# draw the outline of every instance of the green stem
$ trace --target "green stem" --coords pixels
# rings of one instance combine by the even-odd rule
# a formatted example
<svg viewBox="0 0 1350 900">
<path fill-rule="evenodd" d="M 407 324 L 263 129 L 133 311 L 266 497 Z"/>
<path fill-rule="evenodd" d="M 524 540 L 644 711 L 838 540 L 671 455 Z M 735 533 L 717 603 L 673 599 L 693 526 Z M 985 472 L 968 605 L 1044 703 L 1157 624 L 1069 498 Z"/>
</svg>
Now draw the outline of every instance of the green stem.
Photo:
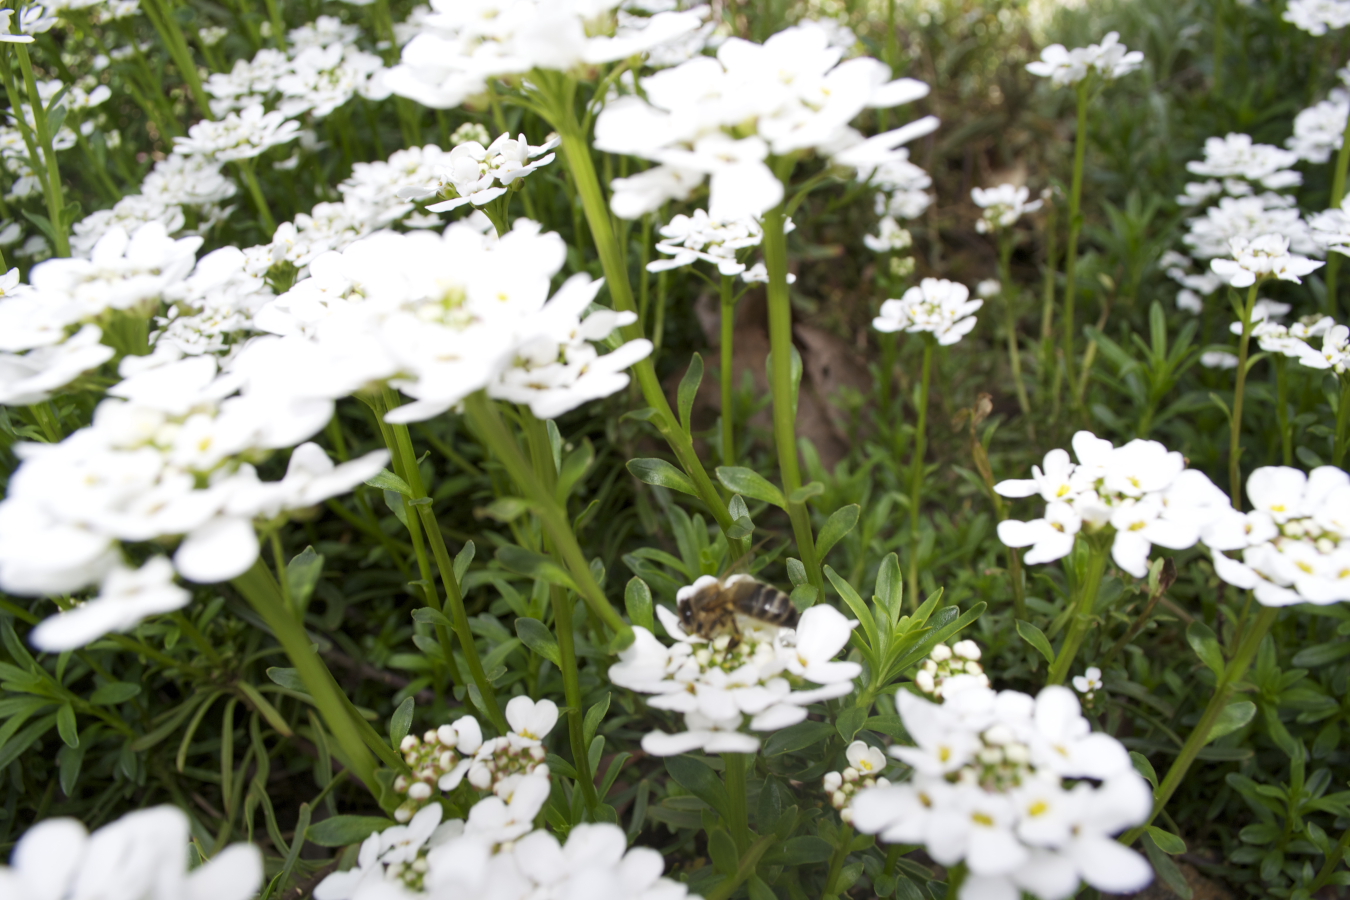
<svg viewBox="0 0 1350 900">
<path fill-rule="evenodd" d="M 918 559 L 920 538 L 919 525 L 926 452 L 926 422 L 929 399 L 934 341 L 925 334 L 919 395 L 916 410 L 916 425 L 911 465 L 909 498 L 910 510 L 910 555 L 908 569 L 907 587 L 911 604 L 920 604 L 919 591 Z"/>
<path fill-rule="evenodd" d="M 354 775 L 374 792 L 378 787 L 374 775 L 376 763 L 349 712 L 347 700 L 338 687 L 331 673 L 317 653 L 303 626 L 284 605 L 279 588 L 260 558 L 248 572 L 234 579 L 232 583 L 262 618 L 280 642 L 342 750 Z"/>
<path fill-rule="evenodd" d="M 792 374 L 794 350 L 792 339 L 792 312 L 787 279 L 786 212 L 781 204 L 763 217 L 763 251 L 769 278 L 767 290 L 774 434 L 784 493 L 788 500 L 788 511 L 798 549 L 808 580 L 818 591 L 818 598 L 824 598 L 824 579 L 816 550 L 810 515 L 805 503 L 793 499 L 802 486 L 796 436 L 797 393 Z"/>
<path fill-rule="evenodd" d="M 962 862 L 948 869 L 947 874 L 948 883 L 946 896 L 947 900 L 957 900 L 961 886 L 965 880 L 968 872 L 966 864 Z"/>
<path fill-rule="evenodd" d="M 1342 143 L 1336 158 L 1329 207 L 1333 209 L 1340 208 L 1345 197 L 1347 173 L 1350 168 L 1350 115 L 1347 120 L 1342 137 Z M 1341 254 L 1332 251 L 1328 256 L 1325 273 L 1326 303 L 1325 307 L 1328 313 L 1335 315 L 1337 310 L 1337 277 Z"/>
<path fill-rule="evenodd" d="M 838 896 L 837 884 L 852 843 L 854 836 L 854 830 L 850 824 L 842 824 L 839 833 L 839 842 L 832 857 L 823 896 L 827 900 Z"/>
<path fill-rule="evenodd" d="M 577 780 L 593 820 L 597 820 L 599 801 L 589 763 L 589 755 L 584 736 L 583 697 L 579 679 L 579 668 L 576 655 L 572 603 L 564 587 L 550 584 L 550 597 L 554 612 L 554 621 L 561 659 L 561 669 L 568 712 L 569 738 Z M 522 410 L 534 473 L 547 490 L 555 491 L 557 474 L 546 426 L 527 409 Z M 552 540 L 545 534 L 544 548 L 547 553 L 556 556 Z"/>
<path fill-rule="evenodd" d="M 236 161 L 236 165 L 243 177 L 266 233 L 269 237 L 276 229 L 276 223 L 265 195 L 262 190 L 250 159 L 241 159 Z"/>
<path fill-rule="evenodd" d="M 1065 378 L 1070 388 L 1075 384 L 1074 369 L 1075 350 L 1074 317 L 1077 295 L 1076 272 L 1078 257 L 1078 241 L 1082 223 L 1081 203 L 1087 136 L 1088 93 L 1089 81 L 1085 79 L 1077 85 L 1077 116 L 1074 163 L 1069 204 L 1069 226 L 1065 268 L 1066 286 L 1063 317 L 1064 334 L 1063 338 Z"/>
<path fill-rule="evenodd" d="M 1089 628 L 1093 622 L 1095 605 L 1100 585 L 1104 575 L 1110 552 L 1110 544 L 1099 537 L 1090 537 L 1088 565 L 1083 582 L 1078 585 L 1078 595 L 1074 604 L 1073 615 L 1063 643 L 1048 676 L 1048 684 L 1055 685 L 1063 684 L 1066 680 Z"/>
<path fill-rule="evenodd" d="M 1350 828 L 1346 828 L 1332 852 L 1328 854 L 1323 866 L 1313 883 L 1309 886 L 1308 891 L 1310 895 L 1315 895 L 1320 889 L 1328 884 L 1337 867 L 1345 858 L 1346 851 L 1350 846 Z"/>
<path fill-rule="evenodd" d="M 582 597 L 594 615 L 605 623 L 614 632 L 613 649 L 624 649 L 634 640 L 632 630 L 609 602 L 599 586 L 579 545 L 563 508 L 536 476 L 495 406 L 483 392 L 479 391 L 467 398 L 465 404 L 466 410 L 478 433 L 502 464 L 513 481 L 522 488 L 572 577 Z"/>
<path fill-rule="evenodd" d="M 1042 391 L 1048 390 L 1055 370 L 1055 362 L 1053 328 L 1056 287 L 1057 227 L 1057 207 L 1052 196 L 1048 202 L 1048 211 L 1045 225 L 1046 243 L 1046 258 L 1044 264 L 1043 292 L 1040 337 Z"/>
<path fill-rule="evenodd" d="M 636 312 L 626 262 L 613 230 L 608 207 L 596 173 L 588 139 L 575 113 L 572 95 L 576 85 L 570 84 L 564 98 L 557 98 L 550 112 L 553 125 L 560 134 L 562 151 L 579 197 L 602 265 L 610 295 L 617 310 Z M 692 439 L 679 425 L 657 376 L 653 359 L 649 356 L 632 367 L 646 402 L 656 412 L 652 420 L 675 454 L 682 468 L 694 482 L 699 495 L 724 532 L 733 525 L 727 505 L 709 476 L 695 450 Z M 623 327 L 621 332 L 626 340 L 642 338 L 643 322 Z M 732 541 L 734 557 L 743 556 L 747 550 L 744 540 Z M 536 72 L 542 83 L 553 80 L 550 73 Z"/>
<path fill-rule="evenodd" d="M 1277 420 L 1281 438 L 1282 461 L 1285 466 L 1293 466 L 1292 443 L 1293 436 L 1289 418 L 1287 374 L 1286 370 L 1287 362 L 1287 357 L 1278 353 L 1273 355 L 1273 360 L 1276 376 L 1277 398 Z"/>
<path fill-rule="evenodd" d="M 736 300 L 733 291 L 733 277 L 721 276 L 721 321 L 720 362 L 722 462 L 724 466 L 735 466 L 735 405 L 733 351 Z"/>
<path fill-rule="evenodd" d="M 1156 792 L 1153 810 L 1147 821 L 1124 835 L 1120 841 L 1128 846 L 1134 843 L 1162 810 L 1178 787 L 1200 751 L 1208 742 L 1212 728 L 1226 707 L 1237 683 L 1242 679 L 1254 658 L 1262 641 L 1278 616 L 1279 608 L 1263 606 L 1255 621 L 1243 637 L 1235 653 L 1217 682 L 1214 692 L 1199 721 L 1189 736 Z"/>
<path fill-rule="evenodd" d="M 38 90 L 30 57 L 26 44 L 16 43 L 14 47 L 18 57 L 28 99 L 34 115 L 36 138 L 42 152 L 42 159 L 33 158 L 35 168 L 40 172 L 44 169 L 43 189 L 57 257 L 70 257 L 68 226 L 64 219 L 65 204 L 62 185 L 46 108 Z M 22 119 L 22 110 L 16 107 L 15 115 Z"/>
<path fill-rule="evenodd" d="M 729 827 L 739 855 L 744 855 L 749 848 L 751 839 L 748 822 L 747 802 L 747 772 L 751 755 L 742 753 L 726 753 L 721 755 L 725 764 L 724 778 L 729 800 Z"/>
<path fill-rule="evenodd" d="M 1242 509 L 1241 488 L 1240 443 L 1249 348 L 1252 329 L 1252 317 L 1257 295 L 1258 284 L 1253 284 L 1248 291 L 1248 297 L 1241 316 L 1242 330 L 1240 338 L 1234 400 L 1230 424 L 1230 454 L 1229 458 L 1230 496 L 1233 507 L 1238 510 Z"/>
<path fill-rule="evenodd" d="M 209 119 L 215 118 L 190 49 L 179 24 L 171 11 L 161 5 L 162 0 L 146 0 L 143 6 L 173 59 L 203 116 Z"/>
<path fill-rule="evenodd" d="M 1031 408 L 1028 395 L 1023 378 L 1017 329 L 1017 316 L 1015 306 L 1015 286 L 1011 280 L 1010 269 L 1010 259 L 1013 248 L 1012 236 L 1004 230 L 999 232 L 999 264 L 1001 291 L 1005 308 L 1009 359 L 1019 404 L 1024 416 L 1029 416 Z"/>
<path fill-rule="evenodd" d="M 1340 375 L 1341 387 L 1341 393 L 1337 404 L 1336 427 L 1333 450 L 1333 465 L 1340 467 L 1348 449 L 1350 449 L 1350 372 Z"/>
<path fill-rule="evenodd" d="M 287 30 L 277 0 L 265 0 L 266 7 L 273 33 L 272 37 L 278 48 L 284 52 L 288 49 Z"/>
</svg>

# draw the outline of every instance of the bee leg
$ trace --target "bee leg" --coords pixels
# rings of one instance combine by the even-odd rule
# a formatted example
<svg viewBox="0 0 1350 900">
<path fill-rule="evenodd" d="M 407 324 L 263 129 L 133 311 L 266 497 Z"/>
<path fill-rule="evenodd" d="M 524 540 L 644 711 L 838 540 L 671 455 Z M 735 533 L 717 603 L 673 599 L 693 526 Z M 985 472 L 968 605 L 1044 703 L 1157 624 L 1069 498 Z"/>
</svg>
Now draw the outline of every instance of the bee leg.
<svg viewBox="0 0 1350 900">
<path fill-rule="evenodd" d="M 732 652 L 739 646 L 742 641 L 741 635 L 738 633 L 733 633 L 730 637 L 725 651 L 724 652 L 724 660 L 729 658 Z"/>
</svg>

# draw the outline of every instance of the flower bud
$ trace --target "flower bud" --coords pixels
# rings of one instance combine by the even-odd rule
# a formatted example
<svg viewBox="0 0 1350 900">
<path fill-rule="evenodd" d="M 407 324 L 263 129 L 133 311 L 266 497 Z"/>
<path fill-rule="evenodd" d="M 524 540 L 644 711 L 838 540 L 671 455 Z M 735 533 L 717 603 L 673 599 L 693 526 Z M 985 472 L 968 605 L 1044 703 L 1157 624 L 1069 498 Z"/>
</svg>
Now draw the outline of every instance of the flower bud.
<svg viewBox="0 0 1350 900">
<path fill-rule="evenodd" d="M 981 651 L 978 645 L 972 640 L 962 640 L 953 646 L 952 651 L 955 655 L 975 662 L 981 658 Z"/>
<path fill-rule="evenodd" d="M 949 660 L 952 655 L 952 650 L 944 644 L 939 643 L 933 647 L 930 653 L 930 658 L 937 662 L 943 662 Z"/>
<path fill-rule="evenodd" d="M 419 743 L 418 739 L 412 735 L 407 735 L 401 740 L 400 747 L 401 751 L 406 753 L 417 747 Z"/>
<path fill-rule="evenodd" d="M 408 793 L 409 798 L 420 802 L 430 799 L 432 792 L 431 786 L 421 781 L 413 783 L 409 788 Z"/>
<path fill-rule="evenodd" d="M 858 781 L 859 777 L 858 771 L 854 768 L 850 766 L 843 770 L 842 775 L 844 781 L 850 783 Z"/>
<path fill-rule="evenodd" d="M 824 790 L 828 793 L 832 794 L 838 791 L 842 784 L 842 777 L 840 773 L 832 771 L 825 774 L 823 781 Z"/>
<path fill-rule="evenodd" d="M 925 670 L 920 670 L 916 675 L 915 682 L 919 689 L 925 693 L 932 694 L 936 687 L 932 674 Z"/>
<path fill-rule="evenodd" d="M 447 724 L 439 727 L 436 732 L 437 737 L 440 743 L 448 747 L 455 747 L 458 742 L 458 734 L 452 726 Z"/>
</svg>

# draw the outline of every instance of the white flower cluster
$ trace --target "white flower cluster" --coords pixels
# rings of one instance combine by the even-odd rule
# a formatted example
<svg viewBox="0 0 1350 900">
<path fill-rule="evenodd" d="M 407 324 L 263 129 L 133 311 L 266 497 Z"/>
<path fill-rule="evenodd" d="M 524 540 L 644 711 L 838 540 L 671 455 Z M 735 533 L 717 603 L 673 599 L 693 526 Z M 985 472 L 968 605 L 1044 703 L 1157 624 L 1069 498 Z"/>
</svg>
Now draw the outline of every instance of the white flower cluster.
<svg viewBox="0 0 1350 900">
<path fill-rule="evenodd" d="M 288 119 L 279 109 L 267 112 L 261 104 L 256 103 L 245 107 L 240 112 L 231 112 L 219 120 L 202 120 L 189 129 L 188 135 L 175 138 L 175 151 L 186 156 L 202 156 L 215 161 L 224 162 L 254 158 L 272 148 L 296 139 L 300 129 L 299 123 Z"/>
<path fill-rule="evenodd" d="M 1204 214 L 1188 221 L 1188 230 L 1182 240 L 1197 258 L 1210 259 L 1229 255 L 1232 241 L 1236 239 L 1250 240 L 1265 234 L 1277 234 L 1287 239 L 1293 251 L 1302 254 L 1319 254 L 1319 249 L 1306 222 L 1302 218 L 1292 197 L 1268 192 L 1257 196 L 1225 197 L 1205 210 Z"/>
<path fill-rule="evenodd" d="M 1028 202 L 1030 194 L 1027 187 L 1006 183 L 990 188 L 972 188 L 971 195 L 973 202 L 984 211 L 975 225 L 979 233 L 997 232 L 1012 226 L 1024 215 L 1037 211 L 1044 205 L 1040 199 Z"/>
<path fill-rule="evenodd" d="M 702 27 L 708 11 L 707 6 L 685 11 L 662 11 L 648 17 L 632 15 L 619 17 L 614 13 L 621 0 L 481 0 L 469 4 L 456 0 L 432 0 L 430 13 L 419 19 L 419 28 L 403 48 L 401 62 L 387 72 L 386 85 L 396 93 L 433 108 L 451 108 L 486 92 L 489 79 L 525 75 L 533 69 L 564 70 L 626 59 L 685 38 Z"/>
<path fill-rule="evenodd" d="M 643 627 L 634 627 L 635 641 L 609 670 L 610 680 L 618 686 L 654 696 L 648 705 L 684 714 L 687 731 L 674 734 L 654 730 L 642 738 L 643 750 L 657 756 L 677 755 L 699 749 L 709 753 L 754 753 L 759 747 L 760 739 L 741 730 L 773 731 L 804 721 L 810 704 L 848 695 L 862 669 L 857 663 L 832 660 L 845 647 L 856 624 L 829 605 L 815 605 L 803 613 L 795 631 L 739 616 L 741 639 L 735 643 L 726 633 L 711 640 L 684 632 L 675 613 L 659 605 L 656 612 L 674 644 L 668 647 Z M 705 575 L 679 592 L 681 599 L 698 592 L 717 580 Z M 793 689 L 805 680 L 820 687 Z"/>
<path fill-rule="evenodd" d="M 1182 286 L 1176 296 L 1176 307 L 1183 311 L 1199 314 L 1203 311 L 1204 299 L 1221 289 L 1224 283 L 1222 278 L 1210 270 L 1191 271 L 1195 263 L 1190 257 L 1169 249 L 1163 253 L 1157 266 L 1171 279 Z"/>
<path fill-rule="evenodd" d="M 891 107 L 926 96 L 927 86 L 910 78 L 891 80 L 889 67 L 873 58 L 859 57 L 841 61 L 843 50 L 831 45 L 829 31 L 809 21 L 778 32 L 761 45 L 733 37 L 721 45 L 715 58 L 702 56 L 641 79 L 642 96 L 628 95 L 610 101 L 596 119 L 594 144 L 598 149 L 652 160 L 660 165 L 613 184 L 612 210 L 621 217 L 634 218 L 659 208 L 665 201 L 686 199 L 705 178 L 710 178 L 709 215 L 723 222 L 762 215 L 782 201 L 784 187 L 766 161 L 771 157 L 814 150 L 867 175 L 880 166 L 908 158 L 898 151 L 902 144 L 935 130 L 938 121 L 930 116 L 867 140 L 847 124 L 867 108 Z"/>
<path fill-rule="evenodd" d="M 1313 36 L 1321 36 L 1332 30 L 1343 28 L 1350 23 L 1350 3 L 1345 0 L 1290 0 L 1281 18 Z"/>
<path fill-rule="evenodd" d="M 944 279 L 923 278 L 920 285 L 908 289 L 901 299 L 889 299 L 884 302 L 873 322 L 873 327 L 882 332 L 930 333 L 944 346 L 955 344 L 975 327 L 976 321 L 974 313 L 982 307 L 983 299 L 970 299 L 969 289 L 963 285 Z"/>
<path fill-rule="evenodd" d="M 0 866 L 0 897 L 30 900 L 100 900 L 111 897 L 141 900 L 248 900 L 256 896 L 263 880 L 262 854 L 251 844 L 233 844 L 202 865 L 189 871 L 189 821 L 177 807 L 161 806 L 130 813 L 90 834 L 79 821 L 68 818 L 49 818 L 26 831 L 13 850 L 9 867 Z"/>
<path fill-rule="evenodd" d="M 484 741 L 479 723 L 471 716 L 464 716 L 453 723 L 425 733 L 422 738 L 407 734 L 399 747 L 413 773 L 411 778 L 399 774 L 392 789 L 408 798 L 395 812 L 396 821 L 407 822 L 433 798 L 435 789 L 452 792 L 465 780 L 478 791 L 491 792 L 502 798 L 510 798 L 521 780 L 534 775 L 549 776 L 542 741 L 557 723 L 558 711 L 555 702 L 545 699 L 537 702 L 520 695 L 507 703 L 505 715 L 512 730 L 503 736 Z"/>
<path fill-rule="evenodd" d="M 874 207 L 876 215 L 904 219 L 915 219 L 922 215 L 931 205 L 933 198 L 929 191 L 932 186 L 932 178 L 925 170 L 910 161 L 908 148 L 900 147 L 877 166 L 862 165 L 858 167 L 858 179 L 864 180 L 870 179 L 870 183 L 879 189 L 874 198 Z"/>
<path fill-rule="evenodd" d="M 311 276 L 265 306 L 255 318 L 258 329 L 305 338 L 293 351 L 307 359 L 308 380 L 335 386 L 342 396 L 375 381 L 388 381 L 415 400 L 390 414 L 389 421 L 416 422 L 442 413 L 484 387 L 493 397 L 529 404 L 537 416 L 553 418 L 587 401 L 612 394 L 629 383 L 625 369 L 651 352 L 651 343 L 640 338 L 602 356 L 593 345 L 637 317 L 600 308 L 586 313 L 602 283 L 580 274 L 572 277 L 549 299 L 550 280 L 565 263 L 565 244 L 556 233 L 543 234 L 538 224 L 522 218 L 500 239 L 458 222 L 443 234 L 381 232 L 354 242 L 341 252 L 324 253 L 310 263 Z"/>
<path fill-rule="evenodd" d="M 727 222 L 713 220 L 704 209 L 696 209 L 692 216 L 677 214 L 658 231 L 664 239 L 656 243 L 656 249 L 672 258 L 655 260 L 647 264 L 648 272 L 659 272 L 687 266 L 702 260 L 716 265 L 720 274 L 726 276 L 742 275 L 748 267 L 737 258 L 738 251 L 761 245 L 763 232 L 758 220 L 752 217 Z M 795 226 L 789 218 L 785 223 L 785 231 L 791 231 Z"/>
<path fill-rule="evenodd" d="M 314 22 L 293 30 L 288 34 L 290 53 L 270 48 L 259 50 L 252 60 L 237 60 L 230 72 L 211 74 L 204 86 L 211 99 L 212 114 L 220 118 L 255 107 L 272 107 L 286 120 L 309 114 L 317 119 L 327 116 L 356 95 L 377 101 L 390 95 L 384 84 L 384 67 L 379 57 L 356 46 L 359 30 L 331 16 L 321 16 Z"/>
<path fill-rule="evenodd" d="M 1331 317 L 1312 315 L 1288 325 L 1275 321 L 1291 309 L 1287 304 L 1262 299 L 1257 301 L 1253 313 L 1252 337 L 1257 340 L 1261 349 L 1266 352 L 1277 353 L 1297 360 L 1300 364 L 1310 368 L 1328 370 L 1343 374 L 1350 368 L 1350 331 L 1343 325 L 1337 325 Z M 1230 332 L 1239 336 L 1243 329 L 1241 321 L 1230 323 Z M 1312 343 L 1320 337 L 1322 342 L 1321 349 L 1316 348 Z M 1235 364 L 1236 357 L 1229 353 Z"/>
<path fill-rule="evenodd" d="M 1350 93 L 1341 88 L 1332 89 L 1329 98 L 1299 112 L 1294 120 L 1293 134 L 1286 142 L 1286 146 L 1302 160 L 1315 163 L 1326 163 L 1334 152 L 1338 151 L 1342 145 L 1347 118 L 1350 113 Z M 1342 69 L 1342 79 L 1346 75 Z"/>
<path fill-rule="evenodd" d="M 880 786 L 884 787 L 890 784 L 889 780 L 879 775 L 887 765 L 886 755 L 880 750 L 856 739 L 846 749 L 846 758 L 849 764 L 844 770 L 827 772 L 823 779 L 823 786 L 830 799 L 831 805 L 839 811 L 841 820 L 851 825 L 853 817 L 852 801 L 859 791 Z"/>
<path fill-rule="evenodd" d="M 1258 602 L 1268 606 L 1282 606 L 1305 602 L 1321 605 L 1350 600 L 1350 476 L 1336 467 L 1322 466 L 1307 474 L 1289 467 L 1259 467 L 1249 476 L 1245 490 L 1253 509 L 1249 514 L 1231 510 L 1208 531 L 1204 540 L 1211 549 L 1216 573 L 1229 584 L 1253 591 Z M 1228 552 L 1240 552 L 1241 559 L 1228 556 Z"/>
<path fill-rule="evenodd" d="M 437 185 L 431 192 L 423 188 L 404 189 L 399 195 L 405 199 L 421 199 L 431 196 L 442 197 L 441 201 L 426 207 L 431 212 L 450 211 L 470 202 L 478 208 L 505 194 L 518 180 L 554 160 L 555 154 L 549 152 L 561 142 L 556 134 L 551 135 L 539 146 L 530 146 L 523 133 L 514 139 L 505 132 L 485 148 L 480 140 L 469 140 L 458 144 L 436 168 Z"/>
<path fill-rule="evenodd" d="M 1272 279 L 1301 283 L 1301 278 L 1325 264 L 1291 252 L 1289 239 L 1280 234 L 1263 234 L 1250 239 L 1237 237 L 1230 240 L 1230 259 L 1211 259 L 1211 269 L 1235 288 L 1248 288 L 1260 281 Z"/>
<path fill-rule="evenodd" d="M 1232 509 L 1227 497 L 1200 471 L 1186 468 L 1184 457 L 1154 441 L 1136 439 L 1118 448 L 1086 431 L 1078 431 L 1071 441 L 1079 463 L 1075 464 L 1064 449 L 1049 450 L 1041 466 L 1033 466 L 1031 480 L 1005 480 L 995 485 L 995 491 L 1006 498 L 1040 497 L 1046 501 L 1044 517 L 1030 521 L 1004 520 L 997 528 L 999 539 L 1009 547 L 1032 547 L 1023 560 L 1030 565 L 1051 562 L 1069 554 L 1080 531 L 1113 535 L 1112 558 L 1121 569 L 1139 578 L 1146 577 L 1151 545 L 1180 550 L 1195 545 L 1212 525 Z"/>
<path fill-rule="evenodd" d="M 47 111 L 49 122 L 60 116 L 61 124 L 51 136 L 53 149 L 59 152 L 76 146 L 80 138 L 71 126 L 75 125 L 86 138 L 95 131 L 99 124 L 95 117 L 86 117 L 85 113 L 101 105 L 111 97 L 110 87 L 102 84 L 93 76 L 87 76 L 69 84 L 57 79 L 46 80 L 38 79 L 35 83 L 39 96 Z M 42 192 L 42 180 L 34 170 L 34 160 L 30 155 L 19 124 L 0 124 L 0 163 L 14 177 L 5 196 L 10 200 L 21 200 Z M 35 117 L 31 104 L 21 99 L 18 112 L 22 115 L 30 135 L 35 127 Z M 18 37 L 4 33 L 0 39 Z M 9 25 L 1 23 L 5 33 Z"/>
<path fill-rule="evenodd" d="M 540 900 L 546 898 L 612 897 L 627 900 L 687 900 L 686 886 L 662 877 L 664 863 L 658 851 L 641 847 L 628 848 L 623 829 L 608 823 L 576 825 L 563 844 L 545 830 L 534 830 L 533 822 L 548 798 L 551 783 L 545 774 L 522 778 L 508 798 L 489 796 L 472 806 L 466 819 L 443 822 L 440 804 L 425 806 L 407 825 L 397 825 L 371 834 L 361 846 L 355 868 L 327 876 L 314 890 L 315 900 L 406 900 L 425 897 L 437 900 L 477 897 L 499 900 Z"/>
<path fill-rule="evenodd" d="M 1072 690 L 1061 686 L 1046 687 L 1035 697 L 1016 691 L 995 691 L 964 675 L 949 680 L 945 702 L 937 705 L 903 690 L 896 696 L 898 712 L 917 747 L 893 746 L 889 753 L 914 769 L 911 781 L 862 790 L 852 800 L 853 826 L 885 842 L 922 845 L 934 861 L 949 868 L 963 862 L 969 871 L 957 894 L 963 900 L 1016 900 L 1024 891 L 1042 900 L 1066 900 L 1078 892 L 1082 881 L 1109 894 L 1139 891 L 1152 880 L 1152 867 L 1138 854 L 1115 841 L 1113 835 L 1147 819 L 1153 803 L 1148 783 L 1134 769 L 1127 751 L 1115 738 L 1091 729 Z"/>
<path fill-rule="evenodd" d="M 920 691 L 937 699 L 943 699 L 944 685 L 949 678 L 957 676 L 971 676 L 985 687 L 989 686 L 989 680 L 979 662 L 982 653 L 977 643 L 971 640 L 962 640 L 950 647 L 940 643 L 934 646 L 929 655 L 916 673 L 914 681 Z"/>
<path fill-rule="evenodd" d="M 913 246 L 913 237 L 910 231 L 900 226 L 898 222 L 890 216 L 885 216 L 878 222 L 878 231 L 877 235 L 865 234 L 863 238 L 864 245 L 874 252 L 878 253 L 897 252 L 907 250 Z"/>
<path fill-rule="evenodd" d="M 1137 70 L 1142 66 L 1144 57 L 1141 51 L 1128 51 L 1126 47 L 1119 43 L 1119 33 L 1114 31 L 1107 34 L 1100 44 L 1069 50 L 1060 44 L 1053 44 L 1043 49 L 1041 59 L 1027 64 L 1027 70 L 1034 75 L 1050 78 L 1053 85 L 1059 87 L 1077 85 L 1093 73 L 1106 80 L 1114 80 Z"/>
</svg>

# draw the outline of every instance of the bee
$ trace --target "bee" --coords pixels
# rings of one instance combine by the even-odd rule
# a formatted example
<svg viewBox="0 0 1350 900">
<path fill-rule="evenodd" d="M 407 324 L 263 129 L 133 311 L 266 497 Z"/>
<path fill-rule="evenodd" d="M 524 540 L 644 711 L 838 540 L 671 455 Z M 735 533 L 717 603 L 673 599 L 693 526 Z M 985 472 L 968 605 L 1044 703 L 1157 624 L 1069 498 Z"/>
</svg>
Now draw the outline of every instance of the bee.
<svg viewBox="0 0 1350 900">
<path fill-rule="evenodd" d="M 679 596 L 677 609 L 682 627 L 689 633 L 711 640 L 725 634 L 731 636 L 729 651 L 741 643 L 742 620 L 788 628 L 796 628 L 800 615 L 787 594 L 748 575 L 738 574 L 724 579 L 702 578 Z"/>
</svg>

